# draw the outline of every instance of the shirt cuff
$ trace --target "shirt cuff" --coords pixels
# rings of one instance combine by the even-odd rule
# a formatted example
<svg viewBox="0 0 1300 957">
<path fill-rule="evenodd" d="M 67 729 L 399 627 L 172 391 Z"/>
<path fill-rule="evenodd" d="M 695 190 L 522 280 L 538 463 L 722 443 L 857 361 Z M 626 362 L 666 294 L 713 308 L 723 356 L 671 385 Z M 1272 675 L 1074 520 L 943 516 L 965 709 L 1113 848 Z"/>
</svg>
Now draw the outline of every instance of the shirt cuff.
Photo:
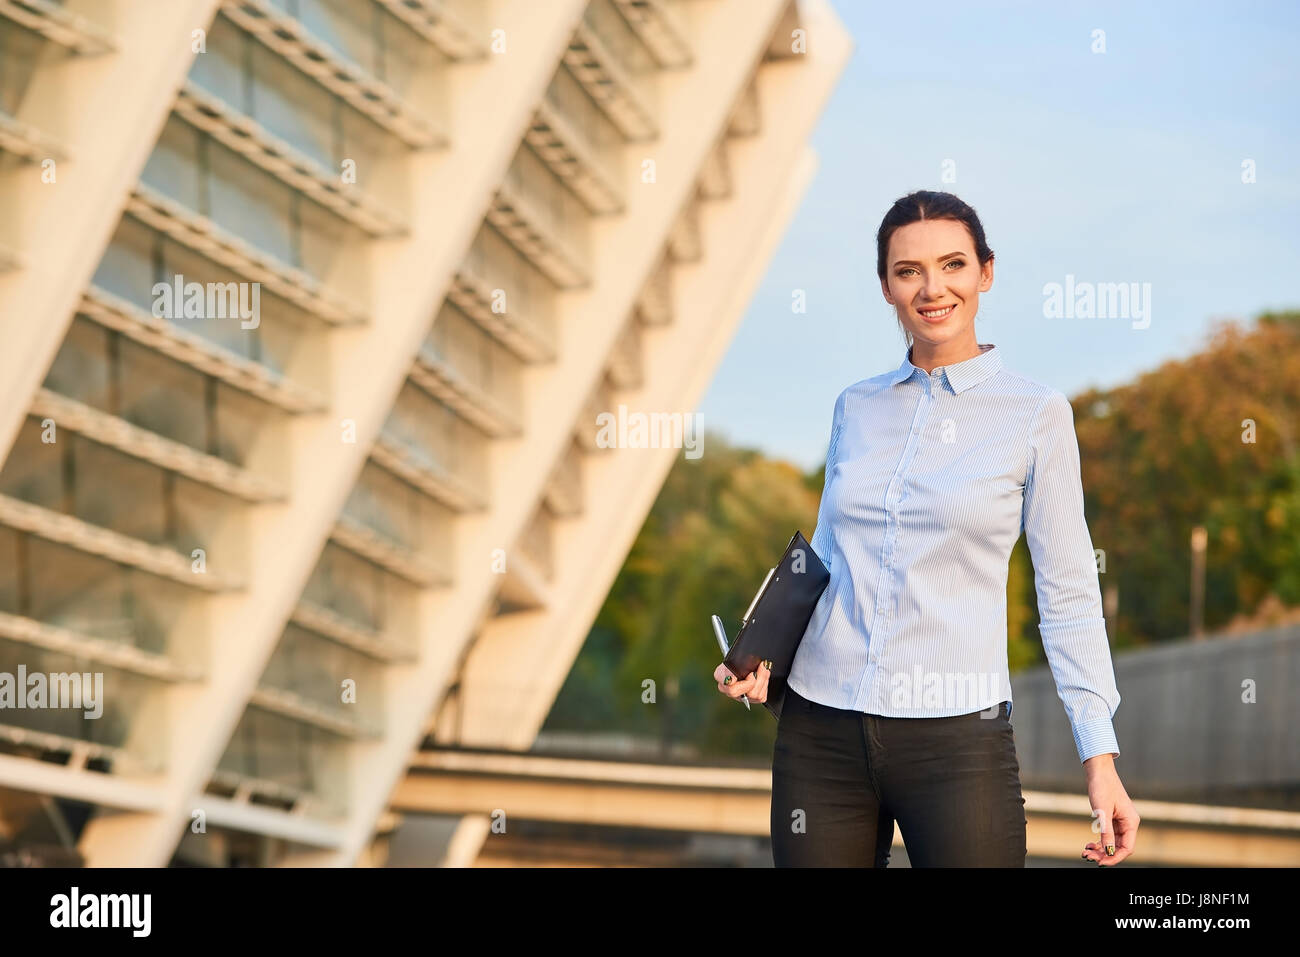
<svg viewBox="0 0 1300 957">
<path fill-rule="evenodd" d="M 1091 757 L 1107 753 L 1118 756 L 1120 752 L 1111 719 L 1104 717 L 1087 720 L 1073 727 L 1074 739 L 1081 764 Z"/>
</svg>

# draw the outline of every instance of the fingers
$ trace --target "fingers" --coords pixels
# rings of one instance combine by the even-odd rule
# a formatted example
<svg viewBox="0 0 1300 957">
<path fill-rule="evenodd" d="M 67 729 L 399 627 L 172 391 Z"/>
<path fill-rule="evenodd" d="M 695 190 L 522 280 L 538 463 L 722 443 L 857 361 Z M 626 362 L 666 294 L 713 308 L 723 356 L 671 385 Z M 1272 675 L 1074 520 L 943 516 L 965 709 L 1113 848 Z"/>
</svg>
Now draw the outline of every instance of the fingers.
<svg viewBox="0 0 1300 957">
<path fill-rule="evenodd" d="M 733 697 L 737 697 L 739 695 L 732 695 L 731 690 L 738 685 L 738 678 L 728 669 L 725 664 L 720 664 L 715 670 L 714 677 L 720 691 Z"/>
<path fill-rule="evenodd" d="M 719 691 L 733 698 L 738 698 L 748 692 L 754 684 L 753 675 L 746 679 L 739 679 L 723 664 L 719 664 L 715 670 L 714 675 Z"/>
<path fill-rule="evenodd" d="M 1134 808 L 1131 814 L 1126 812 L 1116 815 L 1115 824 L 1118 840 L 1115 856 L 1110 859 L 1111 863 L 1118 863 L 1130 855 L 1135 850 L 1138 825 L 1138 817 Z"/>
<path fill-rule="evenodd" d="M 746 679 L 733 679 L 729 684 L 725 683 L 719 684 L 719 690 L 730 697 L 739 699 L 742 695 L 751 696 L 757 680 L 755 674 L 751 673 Z"/>
<path fill-rule="evenodd" d="M 760 662 L 758 669 L 755 673 L 756 682 L 754 691 L 750 695 L 751 700 L 761 703 L 767 701 L 768 688 L 771 674 L 769 661 Z"/>
<path fill-rule="evenodd" d="M 738 699 L 743 696 L 747 696 L 753 701 L 764 702 L 766 698 L 768 677 L 770 673 L 764 663 L 760 663 L 757 670 L 744 679 L 737 679 L 724 664 L 720 664 L 713 674 L 719 691 L 731 698 Z"/>
<path fill-rule="evenodd" d="M 1105 864 L 1111 859 L 1107 854 L 1106 849 L 1107 845 L 1113 845 L 1114 841 L 1110 806 L 1094 807 L 1093 831 L 1098 835 L 1095 840 L 1086 844 L 1082 858 L 1098 864 Z"/>
<path fill-rule="evenodd" d="M 1103 815 L 1102 824 L 1101 839 L 1099 842 L 1099 852 L 1104 852 L 1107 857 L 1113 857 L 1115 850 L 1115 845 L 1114 824 L 1112 815 Z M 1108 861 L 1103 860 L 1103 863 L 1108 863 Z"/>
<path fill-rule="evenodd" d="M 1130 802 L 1125 806 L 1118 807 L 1113 815 L 1101 814 L 1102 829 L 1100 839 L 1086 844 L 1082 857 L 1101 866 L 1114 866 L 1130 855 L 1135 850 L 1138 819 L 1135 809 Z"/>
</svg>

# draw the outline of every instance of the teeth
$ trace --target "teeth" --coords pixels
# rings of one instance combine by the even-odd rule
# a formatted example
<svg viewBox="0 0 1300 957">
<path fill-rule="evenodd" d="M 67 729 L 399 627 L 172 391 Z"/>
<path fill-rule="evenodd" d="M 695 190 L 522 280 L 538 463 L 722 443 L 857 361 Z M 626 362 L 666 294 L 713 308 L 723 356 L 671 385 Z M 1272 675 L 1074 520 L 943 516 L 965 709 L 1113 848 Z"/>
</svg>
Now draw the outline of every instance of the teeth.
<svg viewBox="0 0 1300 957">
<path fill-rule="evenodd" d="M 920 310 L 921 314 L 929 318 L 939 317 L 946 314 L 951 311 L 954 307 L 950 306 L 939 310 Z"/>
</svg>

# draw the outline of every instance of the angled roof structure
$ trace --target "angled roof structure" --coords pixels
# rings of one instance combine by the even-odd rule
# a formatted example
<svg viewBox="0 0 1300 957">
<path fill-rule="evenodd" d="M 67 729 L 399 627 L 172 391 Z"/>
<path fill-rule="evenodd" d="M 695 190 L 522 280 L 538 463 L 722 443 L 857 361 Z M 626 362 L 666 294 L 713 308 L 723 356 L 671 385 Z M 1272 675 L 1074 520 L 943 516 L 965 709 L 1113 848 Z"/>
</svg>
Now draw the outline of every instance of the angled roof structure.
<svg viewBox="0 0 1300 957">
<path fill-rule="evenodd" d="M 852 48 L 826 0 L 139 0 L 125 22 L 95 23 L 48 0 L 0 0 L 0 326 L 0 461 L 0 673 L 103 676 L 98 706 L 0 710 L 0 839 L 18 839 L 34 816 L 54 817 L 86 865 L 377 864 L 395 819 L 386 805 L 425 740 L 522 749 L 530 746 L 679 448 L 605 448 L 596 415 L 626 409 L 689 415 L 701 397 L 816 166 L 807 138 Z M 472 860 L 486 820 L 470 813 L 457 832 L 457 855 Z"/>
</svg>

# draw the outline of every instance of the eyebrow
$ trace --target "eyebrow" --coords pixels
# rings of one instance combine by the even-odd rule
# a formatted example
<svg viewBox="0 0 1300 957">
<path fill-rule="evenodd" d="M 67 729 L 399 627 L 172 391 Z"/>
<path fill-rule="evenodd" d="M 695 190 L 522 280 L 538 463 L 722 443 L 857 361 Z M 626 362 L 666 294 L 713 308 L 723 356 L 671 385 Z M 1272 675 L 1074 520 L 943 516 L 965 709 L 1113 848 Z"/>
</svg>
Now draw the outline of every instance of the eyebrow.
<svg viewBox="0 0 1300 957">
<path fill-rule="evenodd" d="M 937 258 L 941 262 L 957 256 L 963 256 L 967 254 L 961 252 L 951 252 Z M 916 261 L 904 260 L 898 260 L 893 264 L 896 266 L 905 264 L 916 265 L 920 265 L 920 263 Z"/>
</svg>

